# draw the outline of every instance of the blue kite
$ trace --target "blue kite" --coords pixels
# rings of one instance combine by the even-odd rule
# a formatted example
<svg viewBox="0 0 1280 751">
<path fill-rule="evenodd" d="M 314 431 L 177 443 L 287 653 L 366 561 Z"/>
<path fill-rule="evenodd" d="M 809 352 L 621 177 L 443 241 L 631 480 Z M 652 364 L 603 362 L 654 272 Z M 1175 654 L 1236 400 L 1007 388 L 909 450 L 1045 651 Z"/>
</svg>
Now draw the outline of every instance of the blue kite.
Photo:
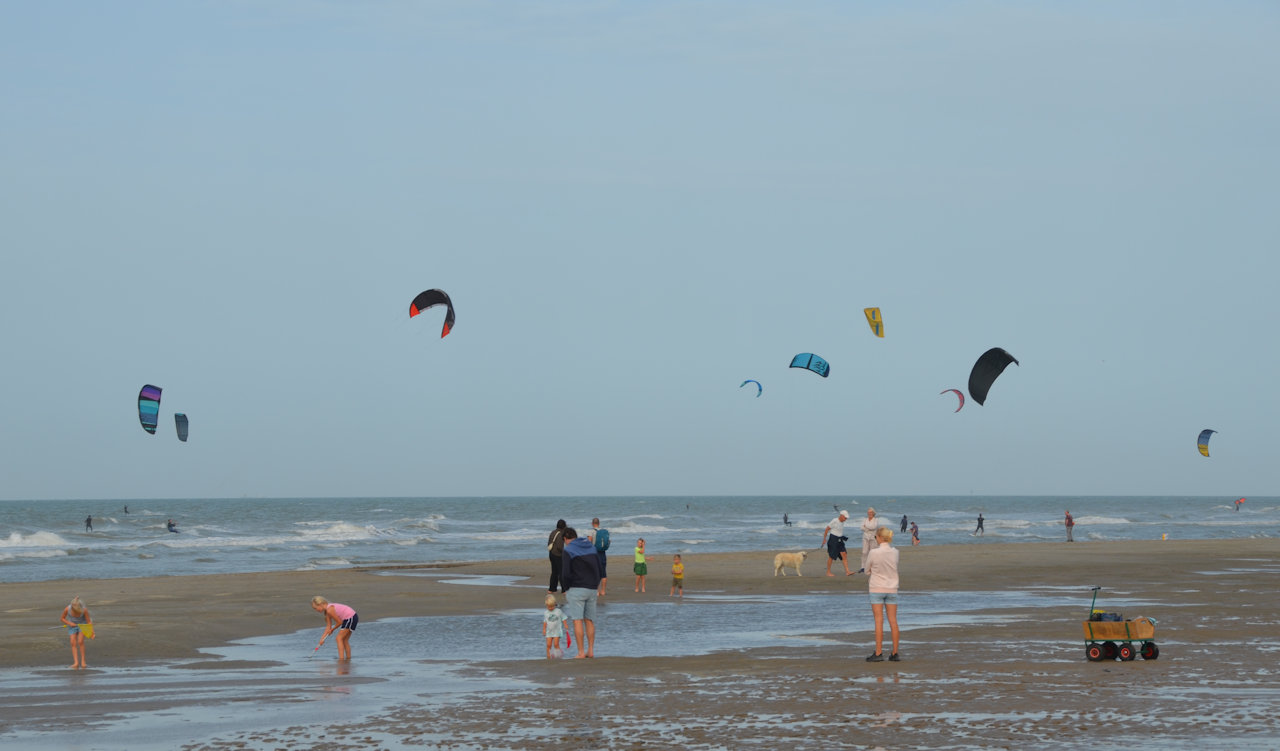
<svg viewBox="0 0 1280 751">
<path fill-rule="evenodd" d="M 811 353 L 803 353 L 795 355 L 789 367 L 807 369 L 819 375 L 824 378 L 828 377 L 830 369 L 829 363 L 821 357 Z"/>
</svg>

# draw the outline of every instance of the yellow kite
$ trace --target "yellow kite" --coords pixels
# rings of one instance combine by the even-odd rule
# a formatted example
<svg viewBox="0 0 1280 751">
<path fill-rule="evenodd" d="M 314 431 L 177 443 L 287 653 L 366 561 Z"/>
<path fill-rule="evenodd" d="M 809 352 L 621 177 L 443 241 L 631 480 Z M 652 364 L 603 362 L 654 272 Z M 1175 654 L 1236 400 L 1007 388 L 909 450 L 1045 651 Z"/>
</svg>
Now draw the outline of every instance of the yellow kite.
<svg viewBox="0 0 1280 751">
<path fill-rule="evenodd" d="M 880 310 L 878 307 L 870 307 L 864 309 L 865 316 L 871 329 L 876 336 L 882 338 L 884 337 L 884 328 Z"/>
</svg>

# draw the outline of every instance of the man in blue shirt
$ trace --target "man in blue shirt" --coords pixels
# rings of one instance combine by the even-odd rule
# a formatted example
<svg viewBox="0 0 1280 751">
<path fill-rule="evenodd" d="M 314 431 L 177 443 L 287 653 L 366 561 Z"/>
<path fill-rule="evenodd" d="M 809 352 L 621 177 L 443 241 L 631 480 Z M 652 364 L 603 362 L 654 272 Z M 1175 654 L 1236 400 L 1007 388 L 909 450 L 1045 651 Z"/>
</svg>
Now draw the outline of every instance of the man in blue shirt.
<svg viewBox="0 0 1280 751">
<path fill-rule="evenodd" d="M 594 624 L 597 599 L 597 590 L 600 585 L 600 560 L 595 547 L 589 539 L 577 537 L 576 529 L 569 527 L 564 530 L 565 545 L 562 561 L 561 585 L 565 590 L 566 604 L 564 612 L 573 622 L 574 634 L 578 649 L 577 658 L 593 657 L 595 630 Z"/>
</svg>

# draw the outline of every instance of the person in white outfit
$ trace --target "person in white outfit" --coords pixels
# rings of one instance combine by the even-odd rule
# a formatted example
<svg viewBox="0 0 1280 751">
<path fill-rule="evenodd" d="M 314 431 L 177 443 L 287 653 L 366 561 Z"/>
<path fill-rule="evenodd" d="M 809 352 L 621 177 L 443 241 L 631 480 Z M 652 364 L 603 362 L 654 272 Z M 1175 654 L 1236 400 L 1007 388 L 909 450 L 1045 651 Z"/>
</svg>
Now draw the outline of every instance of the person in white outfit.
<svg viewBox="0 0 1280 751">
<path fill-rule="evenodd" d="M 867 518 L 861 523 L 862 537 L 862 547 L 859 573 L 865 573 L 867 564 L 867 557 L 871 550 L 877 546 L 876 537 L 876 533 L 879 526 L 876 516 L 875 508 L 867 508 Z"/>
</svg>

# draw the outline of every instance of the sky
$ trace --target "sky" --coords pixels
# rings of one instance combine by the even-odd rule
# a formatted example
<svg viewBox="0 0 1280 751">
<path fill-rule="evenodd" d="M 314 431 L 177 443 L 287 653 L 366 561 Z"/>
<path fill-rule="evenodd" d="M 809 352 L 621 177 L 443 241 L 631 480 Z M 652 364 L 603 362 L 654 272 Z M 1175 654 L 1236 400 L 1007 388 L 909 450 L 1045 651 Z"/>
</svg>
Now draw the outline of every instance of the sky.
<svg viewBox="0 0 1280 751">
<path fill-rule="evenodd" d="M 1273 3 L 1051 2 L 260 2 L 7 3 L 0 7 L 0 392 L 0 499 L 415 496 L 820 495 L 1278 495 L 1277 207 L 1280 190 L 1280 8 Z M 1016 356 L 983 404 L 954 408 L 975 359 L 992 346 Z M 439 308 L 409 320 L 409 301 L 429 287 L 450 293 L 458 321 L 443 340 Z M 137 421 L 137 392 L 146 383 L 163 387 L 159 432 L 149 436 Z M 796 353 L 815 352 L 832 364 L 828 379 L 787 366 Z M 880 306 L 887 335 L 873 337 L 862 312 Z M 190 416 L 190 442 L 175 439 L 173 412 Z M 1201 428 L 1216 429 L 1208 459 L 1194 445 Z"/>
</svg>

